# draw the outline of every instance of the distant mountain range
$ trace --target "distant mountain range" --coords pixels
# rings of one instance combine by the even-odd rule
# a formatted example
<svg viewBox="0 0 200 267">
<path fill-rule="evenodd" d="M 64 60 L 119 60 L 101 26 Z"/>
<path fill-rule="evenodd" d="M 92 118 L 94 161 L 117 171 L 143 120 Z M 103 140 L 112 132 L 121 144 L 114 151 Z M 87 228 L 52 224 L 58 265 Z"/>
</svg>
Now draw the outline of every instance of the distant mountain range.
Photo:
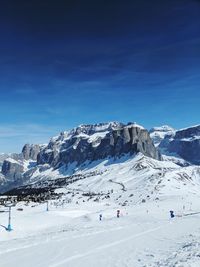
<svg viewBox="0 0 200 267">
<path fill-rule="evenodd" d="M 188 128 L 177 130 L 175 130 L 169 126 L 157 127 L 150 130 L 150 135 L 155 144 L 158 148 L 162 154 L 169 156 L 171 155 L 172 156 L 179 157 L 192 164 L 200 165 L 200 125 L 196 125 Z"/>
<path fill-rule="evenodd" d="M 54 178 L 58 178 L 64 175 L 70 175 L 75 174 L 81 170 L 81 168 L 89 166 L 94 162 L 97 166 L 103 159 L 111 159 L 115 160 L 121 157 L 128 156 L 127 158 L 131 158 L 140 153 L 147 157 L 151 158 L 158 161 L 172 161 L 180 166 L 196 165 L 200 165 L 200 125 L 195 126 L 180 130 L 176 130 L 168 126 L 155 127 L 148 131 L 141 126 L 135 123 L 124 124 L 119 122 L 111 122 L 107 123 L 101 123 L 93 125 L 82 125 L 69 131 L 60 133 L 58 136 L 52 138 L 47 145 L 32 145 L 26 144 L 23 148 L 21 154 L 1 154 L 0 159 L 2 170 L 0 176 L 0 193 L 16 187 Z"/>
</svg>

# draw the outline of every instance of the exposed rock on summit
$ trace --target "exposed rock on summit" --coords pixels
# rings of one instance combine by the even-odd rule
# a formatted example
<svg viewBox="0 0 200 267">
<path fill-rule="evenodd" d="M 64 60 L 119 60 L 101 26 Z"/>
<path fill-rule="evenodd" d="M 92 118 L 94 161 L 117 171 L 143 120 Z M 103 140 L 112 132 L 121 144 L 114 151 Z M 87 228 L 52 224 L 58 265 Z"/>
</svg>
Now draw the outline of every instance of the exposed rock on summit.
<svg viewBox="0 0 200 267">
<path fill-rule="evenodd" d="M 113 157 L 128 153 L 132 154 L 140 152 L 147 156 L 160 160 L 161 160 L 161 155 L 155 147 L 149 135 L 148 131 L 139 125 L 133 124 L 124 125 L 121 123 L 109 123 L 107 124 L 87 125 L 83 125 L 67 133 L 61 133 L 61 135 L 51 140 L 47 147 L 44 148 L 38 155 L 38 164 L 43 164 L 47 163 L 54 167 L 59 167 L 65 164 L 76 162 L 80 164 L 88 160 L 92 161 L 105 158 L 110 156 Z"/>
<path fill-rule="evenodd" d="M 27 160 L 37 160 L 37 157 L 39 153 L 41 150 L 41 146 L 37 144 L 33 145 L 27 144 L 25 144 L 22 150 L 22 154 L 24 159 Z"/>
</svg>

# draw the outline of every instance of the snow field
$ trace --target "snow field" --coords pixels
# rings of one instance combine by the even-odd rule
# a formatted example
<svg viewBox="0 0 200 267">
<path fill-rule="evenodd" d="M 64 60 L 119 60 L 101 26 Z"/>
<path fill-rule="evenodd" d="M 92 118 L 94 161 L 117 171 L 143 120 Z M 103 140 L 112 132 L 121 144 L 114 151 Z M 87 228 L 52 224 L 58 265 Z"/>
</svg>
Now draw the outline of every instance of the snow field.
<svg viewBox="0 0 200 267">
<path fill-rule="evenodd" d="M 46 211 L 46 204 L 20 203 L 12 209 L 12 226 L 14 230 L 7 233 L 4 228 L 0 227 L 0 267 L 10 267 L 14 266 L 29 267 L 126 267 L 200 267 L 199 243 L 200 231 L 200 176 L 199 167 L 195 166 L 182 168 L 171 162 L 167 161 L 159 162 L 139 155 L 131 159 L 124 158 L 112 162 L 108 160 L 88 165 L 81 170 L 82 173 L 96 171 L 97 174 L 75 182 L 66 187 L 57 189 L 57 192 L 64 192 L 63 196 L 56 207 L 53 200 L 49 202 L 49 211 Z M 7 226 L 8 214 L 4 211 L 0 216 L 0 225 Z M 169 210 L 174 210 L 176 217 L 170 220 Z M 115 217 L 118 208 L 121 212 L 120 218 Z M 91 198 L 83 193 L 96 193 Z M 99 221 L 99 214 L 103 214 L 102 221 Z M 17 209 L 22 207 L 23 211 Z M 71 202 L 67 203 L 70 198 Z M 98 201 L 94 200 L 98 197 Z"/>
<path fill-rule="evenodd" d="M 81 208 L 74 204 L 69 204 L 64 207 L 54 208 L 48 212 L 45 209 L 45 204 L 34 207 L 21 205 L 24 211 L 17 211 L 18 206 L 13 209 L 12 224 L 14 230 L 9 233 L 2 228 L 0 232 L 0 267 L 13 266 L 14 263 L 17 266 L 46 266 L 50 267 L 63 266 L 157 266 L 190 266 L 195 267 L 195 265 L 180 265 L 179 261 L 195 261 L 189 264 L 196 264 L 196 257 L 199 261 L 198 253 L 194 249 L 198 250 L 198 239 L 200 227 L 199 223 L 200 215 L 180 217 L 170 220 L 168 210 L 173 205 L 175 210 L 181 210 L 180 203 L 172 199 L 157 203 L 151 202 L 138 205 L 134 207 L 127 207 L 120 209 L 123 215 L 119 218 L 116 218 L 116 213 L 117 205 L 106 206 L 106 203 L 83 203 Z M 1 224 L 6 224 L 7 218 L 7 213 L 1 213 Z M 192 199 L 194 204 L 192 212 L 195 212 L 198 207 L 198 202 Z M 101 212 L 103 215 L 103 220 L 99 221 L 98 217 Z M 193 249 L 194 259 L 191 258 L 190 249 Z M 168 265 L 173 262 L 177 261 L 179 265 Z M 185 246 L 184 250 L 180 250 L 181 246 Z"/>
</svg>

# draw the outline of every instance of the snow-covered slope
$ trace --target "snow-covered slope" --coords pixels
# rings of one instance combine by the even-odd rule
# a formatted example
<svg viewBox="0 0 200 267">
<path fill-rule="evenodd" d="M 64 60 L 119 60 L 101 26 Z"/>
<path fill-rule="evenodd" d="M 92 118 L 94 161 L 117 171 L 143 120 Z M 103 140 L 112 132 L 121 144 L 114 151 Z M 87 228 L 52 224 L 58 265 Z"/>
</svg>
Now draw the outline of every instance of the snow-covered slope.
<svg viewBox="0 0 200 267">
<path fill-rule="evenodd" d="M 96 195 L 101 193 L 105 194 L 109 194 L 109 198 L 118 204 L 118 202 L 125 205 L 129 203 L 135 204 L 143 201 L 152 200 L 158 198 L 162 198 L 162 194 L 172 196 L 170 195 L 188 194 L 189 191 L 194 192 L 200 191 L 200 167 L 196 166 L 181 167 L 178 165 L 170 161 L 159 161 L 146 157 L 140 153 L 139 155 L 133 156 L 127 155 L 117 159 L 111 158 L 100 160 L 90 163 L 81 165 L 77 169 L 73 166 L 56 170 L 48 168 L 42 172 L 36 171 L 26 185 L 13 191 L 14 195 L 26 190 L 28 192 L 39 188 L 43 188 L 49 192 L 50 189 L 65 193 L 71 188 L 73 197 L 76 201 L 76 193 L 74 196 L 74 192 L 83 192 L 87 193 L 92 192 Z M 130 197 L 133 192 L 134 190 L 134 196 Z M 78 194 L 79 199 L 83 199 Z M 119 200 L 119 195 L 121 196 Z"/>
<path fill-rule="evenodd" d="M 177 158 L 172 161 L 172 157 L 164 156 L 162 161 L 146 156 L 141 153 L 128 153 L 115 157 L 111 156 L 96 160 L 87 160 L 80 164 L 72 162 L 57 168 L 46 163 L 30 167 L 30 161 L 23 161 L 23 167 L 26 167 L 26 176 L 24 176 L 24 185 L 9 192 L 10 195 L 19 195 L 22 201 L 12 208 L 12 222 L 13 231 L 6 233 L 8 209 L 0 205 L 0 215 L 0 266 L 10 267 L 15 266 L 28 267 L 97 267 L 108 266 L 125 267 L 129 266 L 140 267 L 200 267 L 199 247 L 200 248 L 199 221 L 200 211 L 199 207 L 200 189 L 200 166 L 179 166 L 182 164 L 176 164 Z M 73 135 L 86 138 L 87 142 L 95 142 L 100 138 L 104 138 L 108 128 L 93 132 L 85 129 L 75 133 L 63 133 L 50 141 L 61 148 Z M 174 210 L 175 219 L 170 219 L 169 210 Z M 18 164 L 12 158 L 11 164 Z M 117 219 L 117 210 L 120 210 L 120 215 Z"/>
<path fill-rule="evenodd" d="M 52 189 L 60 195 L 59 199 L 49 200 L 49 212 L 46 211 L 47 204 L 20 202 L 13 209 L 12 223 L 13 231 L 9 233 L 2 228 L 0 239 L 0 266 L 43 267 L 96 267 L 109 266 L 124 267 L 128 266 L 141 267 L 196 267 L 200 265 L 199 252 L 199 224 L 200 170 L 198 166 L 181 167 L 171 162 L 158 161 L 140 154 L 133 156 L 125 156 L 117 159 L 111 158 L 96 161 L 82 166 L 71 175 L 64 176 L 68 173 L 61 173 L 57 170 L 45 170 L 46 176 L 42 177 L 40 183 L 37 179 L 33 181 L 32 188 L 49 186 L 48 197 Z M 7 225 L 7 213 L 1 213 L 0 223 L 3 227 Z M 176 216 L 172 221 L 169 216 L 169 210 L 173 210 Z M 59 185 L 58 180 L 62 181 L 66 176 L 66 182 Z M 116 216 L 118 208 L 120 212 L 120 218 Z M 98 220 L 101 213 L 102 221 Z M 3 206 L 0 210 L 7 210 Z"/>
</svg>

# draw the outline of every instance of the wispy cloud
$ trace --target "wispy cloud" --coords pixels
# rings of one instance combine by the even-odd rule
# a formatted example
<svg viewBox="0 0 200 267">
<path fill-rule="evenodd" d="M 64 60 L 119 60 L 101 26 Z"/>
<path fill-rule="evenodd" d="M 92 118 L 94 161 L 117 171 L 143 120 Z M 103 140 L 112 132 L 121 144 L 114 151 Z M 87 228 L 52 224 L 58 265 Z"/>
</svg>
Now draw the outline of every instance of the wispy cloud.
<svg viewBox="0 0 200 267">
<path fill-rule="evenodd" d="M 55 127 L 42 126 L 37 124 L 21 124 L 13 125 L 15 124 L 12 124 L 8 125 L 1 125 L 0 128 L 0 138 L 18 137 L 29 136 L 29 137 L 36 136 L 43 136 L 51 133 L 57 130 L 57 128 Z"/>
<path fill-rule="evenodd" d="M 22 148 L 25 143 L 48 143 L 50 138 L 55 135 L 60 131 L 57 127 L 44 126 L 37 124 L 17 124 L 19 125 L 9 124 L 11 125 L 5 124 L 7 125 L 1 125 L 0 128 L 0 152 L 17 152 L 21 151 Z"/>
</svg>

